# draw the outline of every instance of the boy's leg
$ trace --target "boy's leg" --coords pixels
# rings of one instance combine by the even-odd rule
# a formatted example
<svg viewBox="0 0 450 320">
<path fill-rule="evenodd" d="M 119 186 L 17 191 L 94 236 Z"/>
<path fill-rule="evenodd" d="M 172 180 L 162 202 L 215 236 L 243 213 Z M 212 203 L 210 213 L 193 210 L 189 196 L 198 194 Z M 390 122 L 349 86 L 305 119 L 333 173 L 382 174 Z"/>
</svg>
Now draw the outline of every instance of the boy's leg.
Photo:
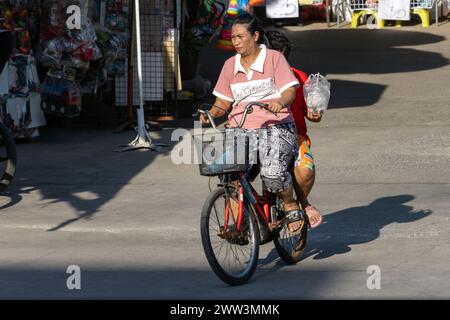
<svg viewBox="0 0 450 320">
<path fill-rule="evenodd" d="M 299 202 L 304 209 L 309 203 L 307 198 L 311 191 L 313 187 L 315 179 L 315 171 L 308 168 L 305 168 L 300 166 L 296 166 L 293 170 L 293 174 L 295 178 L 293 183 L 296 195 Z"/>
<path fill-rule="evenodd" d="M 294 186 L 297 198 L 305 211 L 308 217 L 311 227 L 316 227 L 320 224 L 322 219 L 321 214 L 316 208 L 309 203 L 307 198 L 311 191 L 315 180 L 315 167 L 314 162 L 310 148 L 311 143 L 309 138 L 299 137 L 299 154 L 294 166 L 293 175 L 295 177 Z"/>
</svg>

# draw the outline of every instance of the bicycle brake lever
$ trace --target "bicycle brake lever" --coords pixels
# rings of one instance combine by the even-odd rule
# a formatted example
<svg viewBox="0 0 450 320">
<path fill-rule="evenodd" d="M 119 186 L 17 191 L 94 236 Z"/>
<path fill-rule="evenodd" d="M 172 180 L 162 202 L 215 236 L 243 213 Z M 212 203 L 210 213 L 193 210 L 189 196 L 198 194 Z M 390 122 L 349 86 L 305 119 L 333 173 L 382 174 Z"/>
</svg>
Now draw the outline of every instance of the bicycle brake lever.
<svg viewBox="0 0 450 320">
<path fill-rule="evenodd" d="M 206 113 L 205 110 L 198 109 L 194 114 L 192 114 L 193 117 L 197 117 L 201 114 L 205 114 Z"/>
</svg>

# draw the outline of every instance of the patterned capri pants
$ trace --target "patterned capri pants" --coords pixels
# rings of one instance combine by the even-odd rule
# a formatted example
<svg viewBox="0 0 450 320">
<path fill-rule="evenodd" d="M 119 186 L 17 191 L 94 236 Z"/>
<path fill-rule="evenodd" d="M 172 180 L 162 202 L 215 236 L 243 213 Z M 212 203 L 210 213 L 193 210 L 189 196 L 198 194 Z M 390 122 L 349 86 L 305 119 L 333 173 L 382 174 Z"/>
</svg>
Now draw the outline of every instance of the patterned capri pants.
<svg viewBox="0 0 450 320">
<path fill-rule="evenodd" d="M 297 132 L 294 122 L 279 124 L 259 129 L 252 129 L 246 130 L 246 135 L 250 136 L 250 163 L 256 163 L 259 159 L 260 167 L 260 175 L 266 190 L 275 193 L 286 190 L 292 183 L 292 178 L 289 170 L 289 166 L 293 158 L 298 154 Z M 254 158 L 258 155 L 258 159 Z M 257 142 L 255 145 L 255 139 Z"/>
</svg>

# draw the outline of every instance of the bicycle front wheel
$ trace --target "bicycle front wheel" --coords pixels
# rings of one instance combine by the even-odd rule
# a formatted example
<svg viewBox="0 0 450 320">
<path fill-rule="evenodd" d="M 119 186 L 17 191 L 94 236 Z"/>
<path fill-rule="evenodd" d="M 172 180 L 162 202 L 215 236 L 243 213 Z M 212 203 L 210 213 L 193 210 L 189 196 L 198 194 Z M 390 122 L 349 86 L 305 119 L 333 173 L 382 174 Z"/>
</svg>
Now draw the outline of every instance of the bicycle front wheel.
<svg viewBox="0 0 450 320">
<path fill-rule="evenodd" d="M 244 196 L 243 217 L 239 232 L 237 229 L 238 201 L 238 192 L 236 188 L 229 186 L 230 187 L 219 188 L 213 191 L 206 200 L 202 210 L 201 221 L 201 235 L 203 247 L 208 262 L 212 269 L 219 278 L 226 283 L 232 285 L 239 285 L 247 282 L 251 277 L 255 271 L 257 265 L 259 252 L 259 243 L 260 241 L 258 227 L 253 212 L 249 203 Z M 225 211 L 228 211 L 228 225 L 225 231 Z"/>
<path fill-rule="evenodd" d="M 2 123 L 0 123 L 0 174 L 1 178 L 0 183 L 0 192 L 2 192 L 10 185 L 16 171 L 17 155 L 14 139 L 6 126 Z"/>
</svg>

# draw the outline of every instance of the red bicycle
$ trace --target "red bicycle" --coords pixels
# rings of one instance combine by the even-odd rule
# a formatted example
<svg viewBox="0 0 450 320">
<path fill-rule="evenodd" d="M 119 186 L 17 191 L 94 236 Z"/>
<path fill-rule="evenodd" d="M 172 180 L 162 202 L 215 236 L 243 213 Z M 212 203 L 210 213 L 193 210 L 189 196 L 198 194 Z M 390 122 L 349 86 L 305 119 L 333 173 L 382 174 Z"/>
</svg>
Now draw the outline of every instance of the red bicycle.
<svg viewBox="0 0 450 320">
<path fill-rule="evenodd" d="M 209 194 L 203 206 L 201 216 L 201 235 L 203 248 L 210 266 L 219 278 L 230 285 L 239 285 L 247 282 L 255 271 L 257 265 L 259 252 L 259 245 L 273 241 L 276 249 L 282 260 L 289 264 L 296 264 L 300 259 L 306 244 L 307 234 L 307 222 L 304 221 L 302 228 L 294 234 L 289 231 L 287 226 L 288 222 L 283 207 L 282 200 L 272 193 L 263 190 L 262 195 L 258 194 L 251 183 L 259 173 L 259 165 L 250 165 L 247 161 L 243 163 L 216 161 L 228 157 L 225 151 L 216 153 L 215 161 L 200 164 L 200 174 L 207 176 L 219 176 L 220 182 L 215 189 Z M 241 128 L 248 114 L 252 113 L 254 105 L 267 109 L 267 104 L 256 102 L 247 104 L 239 125 L 234 130 Z M 224 134 L 226 130 L 218 130 L 213 118 L 208 111 L 199 109 L 194 116 L 203 113 L 207 115 L 213 127 L 217 133 Z M 245 143 L 240 142 L 238 146 L 247 148 Z M 221 150 L 230 150 L 225 147 Z M 244 154 L 248 156 L 248 150 Z M 223 143 L 215 139 L 219 143 Z"/>
</svg>

